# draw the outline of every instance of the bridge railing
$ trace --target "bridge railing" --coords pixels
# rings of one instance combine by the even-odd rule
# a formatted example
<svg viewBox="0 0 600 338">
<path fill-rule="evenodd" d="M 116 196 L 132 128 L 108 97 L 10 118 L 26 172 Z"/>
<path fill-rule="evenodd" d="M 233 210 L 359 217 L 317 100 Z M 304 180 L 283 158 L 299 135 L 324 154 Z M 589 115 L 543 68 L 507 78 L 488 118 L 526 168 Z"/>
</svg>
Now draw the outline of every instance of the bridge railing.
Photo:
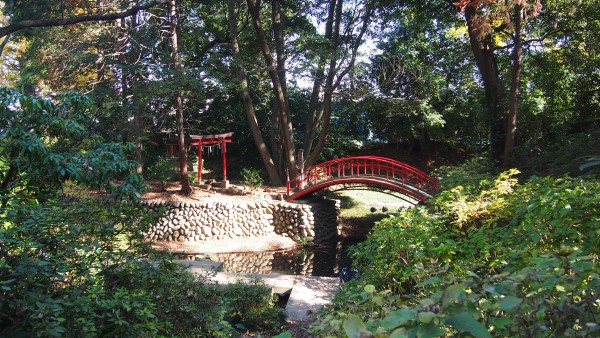
<svg viewBox="0 0 600 338">
<path fill-rule="evenodd" d="M 304 172 L 291 179 L 287 183 L 287 188 L 288 196 L 293 192 L 300 191 L 325 181 L 342 178 L 359 177 L 376 177 L 398 182 L 429 192 L 433 192 L 437 190 L 437 180 L 433 178 L 416 168 L 402 162 L 387 158 L 374 156 L 360 156 L 358 157 L 343 158 L 331 160 L 311 167 Z"/>
</svg>

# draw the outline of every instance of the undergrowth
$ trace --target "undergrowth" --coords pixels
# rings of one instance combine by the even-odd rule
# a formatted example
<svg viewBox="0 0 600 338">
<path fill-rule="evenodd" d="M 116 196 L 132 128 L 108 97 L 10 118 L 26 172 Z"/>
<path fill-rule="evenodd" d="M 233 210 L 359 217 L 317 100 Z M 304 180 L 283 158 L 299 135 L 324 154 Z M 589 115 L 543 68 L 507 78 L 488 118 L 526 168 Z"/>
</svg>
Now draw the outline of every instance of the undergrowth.
<svg viewBox="0 0 600 338">
<path fill-rule="evenodd" d="M 408 209 L 377 223 L 368 239 L 354 249 L 355 266 L 360 272 L 360 279 L 344 285 L 335 302 L 321 313 L 312 330 L 316 336 L 355 337 L 432 337 L 436 336 L 513 337 L 598 336 L 600 327 L 597 319 L 600 314 L 600 268 L 598 260 L 600 241 L 600 181 L 590 176 L 584 178 L 556 177 L 533 177 L 519 184 L 517 169 L 491 174 L 484 160 L 475 159 L 462 166 L 438 172 L 443 190 L 428 206 Z"/>
</svg>

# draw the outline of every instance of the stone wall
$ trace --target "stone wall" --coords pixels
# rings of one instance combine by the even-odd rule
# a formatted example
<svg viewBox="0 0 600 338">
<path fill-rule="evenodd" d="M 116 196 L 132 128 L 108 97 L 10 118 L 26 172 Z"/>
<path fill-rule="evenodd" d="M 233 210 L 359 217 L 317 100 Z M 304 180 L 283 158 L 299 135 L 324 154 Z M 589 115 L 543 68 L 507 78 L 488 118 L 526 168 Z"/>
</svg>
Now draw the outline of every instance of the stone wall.
<svg viewBox="0 0 600 338">
<path fill-rule="evenodd" d="M 254 202 L 166 202 L 144 201 L 145 205 L 157 213 L 161 207 L 167 210 L 156 224 L 151 227 L 145 235 L 153 240 L 170 241 L 197 241 L 245 238 L 262 236 L 275 233 L 282 236 L 289 237 L 296 241 L 311 244 L 318 244 L 334 240 L 340 233 L 342 227 L 338 224 L 339 208 L 339 201 L 326 199 L 318 199 L 310 202 L 300 203 L 291 203 L 280 201 L 263 200 Z"/>
</svg>

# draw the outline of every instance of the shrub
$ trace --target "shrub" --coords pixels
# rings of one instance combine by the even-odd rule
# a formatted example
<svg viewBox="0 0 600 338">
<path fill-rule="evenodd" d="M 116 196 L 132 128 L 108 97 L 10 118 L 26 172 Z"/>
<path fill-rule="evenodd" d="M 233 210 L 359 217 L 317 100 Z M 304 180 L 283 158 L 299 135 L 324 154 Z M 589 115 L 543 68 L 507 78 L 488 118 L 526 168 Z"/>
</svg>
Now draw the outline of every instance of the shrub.
<svg viewBox="0 0 600 338">
<path fill-rule="evenodd" d="M 253 283 L 248 284 L 238 281 L 237 283 L 226 285 L 223 291 L 226 311 L 226 318 L 231 324 L 239 328 L 252 330 L 271 331 L 281 328 L 285 322 L 285 316 L 282 309 L 275 306 L 271 288 L 259 280 L 254 280 Z"/>
<path fill-rule="evenodd" d="M 313 328 L 315 335 L 345 336 L 354 337 L 362 333 L 383 337 L 402 336 L 471 335 L 475 337 L 504 336 L 543 337 L 552 336 L 597 335 L 599 327 L 595 319 L 600 313 L 600 287 L 598 255 L 600 215 L 600 182 L 592 178 L 568 178 L 534 177 L 519 185 L 514 178 L 516 171 L 511 170 L 494 177 L 488 174 L 478 174 L 482 181 L 474 182 L 449 172 L 458 184 L 452 184 L 431 202 L 430 206 L 410 209 L 377 223 L 368 239 L 354 249 L 355 266 L 360 272 L 360 279 L 350 283 L 339 293 L 334 304 L 323 312 Z"/>
<path fill-rule="evenodd" d="M 269 288 L 259 283 L 250 286 L 236 285 L 223 287 L 206 282 L 206 278 L 193 275 L 183 266 L 172 261 L 169 255 L 153 251 L 141 236 L 147 225 L 156 216 L 133 204 L 94 199 L 72 200 L 55 199 L 41 206 L 16 209 L 6 216 L 0 228 L 0 336 L 12 336 L 16 335 L 54 337 L 107 336 L 127 337 L 134 336 L 181 336 L 210 337 L 231 336 L 236 326 L 259 330 L 271 330 L 281 327 L 282 311 L 274 306 Z"/>
<path fill-rule="evenodd" d="M 466 335 L 476 337 L 554 337 L 591 336 L 599 334 L 600 326 L 595 322 L 599 312 L 599 301 L 600 279 L 588 277 L 598 275 L 600 268 L 594 258 L 575 253 L 568 256 L 546 255 L 536 258 L 532 265 L 512 273 L 480 277 L 473 273 L 467 278 L 460 280 L 433 278 L 419 284 L 419 296 L 411 299 L 388 290 L 377 291 L 373 285 L 367 285 L 362 289 L 355 288 L 347 291 L 344 300 L 346 306 L 324 316 L 314 324 L 312 331 L 320 335 L 357 337 L 361 335 L 383 337 L 408 337 L 461 336 Z"/>
<path fill-rule="evenodd" d="M 103 142 L 100 137 L 89 132 L 93 124 L 91 100 L 76 94 L 68 94 L 54 100 L 21 94 L 13 90 L 0 88 L 0 147 L 0 169 L 4 176 L 0 196 L 0 336 L 84 337 L 97 336 L 137 337 L 174 336 L 190 336 L 213 337 L 233 335 L 231 326 L 224 318 L 226 302 L 220 289 L 191 274 L 164 254 L 153 251 L 142 235 L 159 215 L 150 212 L 134 202 L 140 197 L 141 178 L 134 173 L 135 163 L 126 159 L 135 147 Z M 89 186 L 112 193 L 115 199 L 87 198 L 83 188 Z M 257 303 L 268 309 L 270 305 L 259 298 Z M 71 197 L 60 196 L 62 191 L 67 191 Z"/>
<path fill-rule="evenodd" d="M 146 179 L 159 182 L 162 190 L 165 190 L 167 181 L 172 180 L 176 173 L 176 169 L 172 159 L 168 157 L 159 157 L 156 163 L 155 163 L 148 169 L 144 175 Z"/>
<path fill-rule="evenodd" d="M 264 181 L 261 175 L 261 171 L 257 169 L 253 168 L 243 168 L 240 173 L 242 176 L 242 184 L 249 186 L 253 188 L 259 187 L 263 185 Z"/>
</svg>

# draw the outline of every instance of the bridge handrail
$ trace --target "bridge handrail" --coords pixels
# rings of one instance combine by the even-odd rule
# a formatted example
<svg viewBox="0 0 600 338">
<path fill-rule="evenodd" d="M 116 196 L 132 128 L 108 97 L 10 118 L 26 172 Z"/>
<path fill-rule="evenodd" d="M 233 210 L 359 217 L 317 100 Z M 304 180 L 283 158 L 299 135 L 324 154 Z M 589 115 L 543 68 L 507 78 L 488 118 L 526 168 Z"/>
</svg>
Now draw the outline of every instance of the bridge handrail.
<svg viewBox="0 0 600 338">
<path fill-rule="evenodd" d="M 345 177 L 348 170 L 350 171 L 350 176 L 375 176 L 395 179 L 396 176 L 401 177 L 402 183 L 406 180 L 420 188 L 432 191 L 437 191 L 437 180 L 431 177 L 420 170 L 403 162 L 383 157 L 375 156 L 358 156 L 335 159 L 318 164 L 309 168 L 303 173 L 296 176 L 287 182 L 287 191 L 289 197 L 291 191 L 295 189 L 301 190 L 309 187 L 323 180 L 323 175 L 328 179 L 332 177 Z M 380 175 L 383 171 L 386 175 Z"/>
</svg>

